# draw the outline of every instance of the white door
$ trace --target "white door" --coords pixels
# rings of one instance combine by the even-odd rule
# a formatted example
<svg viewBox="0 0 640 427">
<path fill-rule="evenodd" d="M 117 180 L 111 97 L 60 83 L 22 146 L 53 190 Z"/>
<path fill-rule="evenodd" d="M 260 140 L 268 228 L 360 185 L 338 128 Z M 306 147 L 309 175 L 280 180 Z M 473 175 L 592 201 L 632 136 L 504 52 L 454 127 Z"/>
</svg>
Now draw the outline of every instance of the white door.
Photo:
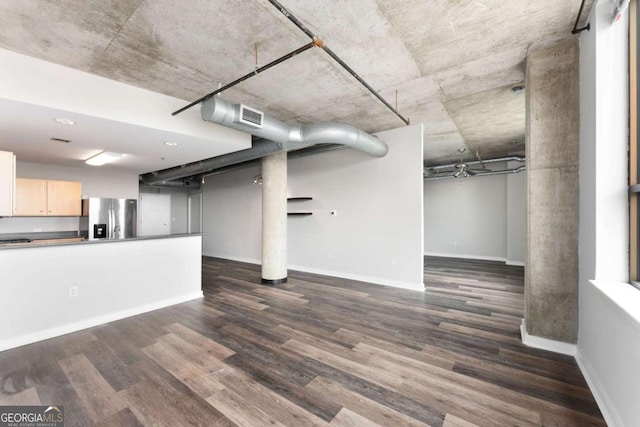
<svg viewBox="0 0 640 427">
<path fill-rule="evenodd" d="M 190 195 L 188 201 L 188 233 L 198 233 L 202 232 L 202 194 Z"/>
<path fill-rule="evenodd" d="M 171 196 L 167 194 L 140 193 L 138 210 L 139 220 L 139 236 L 168 235 L 171 231 Z"/>
</svg>

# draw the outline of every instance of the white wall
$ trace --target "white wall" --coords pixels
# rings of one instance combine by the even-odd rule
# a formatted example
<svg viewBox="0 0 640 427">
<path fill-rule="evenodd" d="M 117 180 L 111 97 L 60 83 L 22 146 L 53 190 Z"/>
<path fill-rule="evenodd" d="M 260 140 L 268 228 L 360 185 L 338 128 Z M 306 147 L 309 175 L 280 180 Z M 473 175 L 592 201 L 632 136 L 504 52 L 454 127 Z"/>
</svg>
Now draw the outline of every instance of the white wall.
<svg viewBox="0 0 640 427">
<path fill-rule="evenodd" d="M 513 175 L 499 175 L 429 181 L 424 181 L 424 243 L 426 255 L 505 261 L 513 264 L 524 265 L 524 259 L 526 224 L 526 177 L 524 173 Z M 491 164 L 495 169 L 503 169 L 507 165 L 499 164 Z"/>
<path fill-rule="evenodd" d="M 203 189 L 203 231 L 205 235 L 203 239 L 203 255 L 260 264 L 261 262 L 261 186 L 252 184 L 253 177 L 260 174 L 260 167 L 256 166 L 207 177 Z"/>
<path fill-rule="evenodd" d="M 506 175 L 507 179 L 507 252 L 506 256 L 508 264 L 517 265 L 524 265 L 526 256 L 526 234 L 527 208 L 526 173 L 522 172 L 519 173 Z M 510 162 L 508 168 L 513 169 L 523 165 L 517 162 Z"/>
<path fill-rule="evenodd" d="M 0 282 L 0 293 L 4 296 L 0 301 L 0 351 L 44 339 L 201 297 L 201 236 L 147 240 L 116 241 L 58 246 L 5 249 L 0 250 L 0 270 L 3 276 Z M 77 297 L 69 298 L 69 289 L 73 286 L 78 287 Z"/>
<path fill-rule="evenodd" d="M 637 403 L 640 390 L 640 291 L 628 285 L 627 145 L 628 141 L 627 18 L 611 26 L 611 5 L 609 1 L 601 1 L 592 9 L 591 30 L 581 33 L 581 78 L 580 205 L 580 266 L 579 329 L 577 360 L 608 424 L 612 426 L 634 426 L 640 419 L 640 407 Z"/>
<path fill-rule="evenodd" d="M 138 175 L 132 172 L 127 172 L 107 166 L 93 168 L 85 167 L 72 167 L 35 163 L 17 162 L 16 169 L 16 177 L 22 178 L 79 181 L 82 185 L 82 197 L 132 198 L 138 199 Z M 78 231 L 78 217 L 38 217 L 8 218 L 0 218 L 0 233 L 47 232 Z"/>
<path fill-rule="evenodd" d="M 423 289 L 422 236 L 422 126 L 411 126 L 378 134 L 390 147 L 389 155 L 379 160 L 356 151 L 347 149 L 289 160 L 288 191 L 290 197 L 313 196 L 312 202 L 289 202 L 289 211 L 311 211 L 314 215 L 305 217 L 288 217 L 288 261 L 289 268 L 413 289 Z M 207 178 L 204 188 L 204 254 L 259 263 L 261 256 L 261 188 L 252 184 L 252 177 L 260 173 L 258 167 L 231 172 Z M 337 216 L 330 216 L 332 209 L 338 212 Z"/>
<path fill-rule="evenodd" d="M 352 150 L 337 151 L 296 159 L 289 164 L 289 197 L 312 196 L 314 201 L 289 203 L 289 211 L 310 209 L 314 214 L 310 217 L 290 217 L 288 224 L 289 263 L 291 268 L 415 289 L 423 289 L 423 266 L 422 137 L 422 128 L 419 124 L 377 134 L 390 146 L 389 154 L 380 160 Z M 337 216 L 329 215 L 332 210 L 337 211 Z"/>
</svg>

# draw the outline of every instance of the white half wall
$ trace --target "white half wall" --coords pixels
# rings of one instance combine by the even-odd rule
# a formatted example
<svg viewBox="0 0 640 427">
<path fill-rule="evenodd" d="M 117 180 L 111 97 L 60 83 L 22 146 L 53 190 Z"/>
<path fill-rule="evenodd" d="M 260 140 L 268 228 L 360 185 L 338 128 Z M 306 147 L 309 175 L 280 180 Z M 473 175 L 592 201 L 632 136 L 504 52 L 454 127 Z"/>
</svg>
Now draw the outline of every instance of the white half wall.
<svg viewBox="0 0 640 427">
<path fill-rule="evenodd" d="M 201 235 L 161 239 L 102 242 L 43 247 L 29 247 L 0 250 L 0 270 L 3 276 L 0 285 L 0 291 L 3 297 L 0 301 L 0 351 L 86 328 L 201 297 Z M 77 297 L 69 298 L 69 287 L 77 287 Z"/>
<path fill-rule="evenodd" d="M 524 265 L 526 210 L 526 178 L 524 173 L 506 175 L 478 176 L 469 178 L 447 179 L 424 182 L 424 239 L 425 255 L 504 261 L 518 265 Z M 507 165 L 495 164 L 495 168 L 503 168 Z"/>
<path fill-rule="evenodd" d="M 311 201 L 289 202 L 289 211 L 312 211 L 312 216 L 288 217 L 288 267 L 293 269 L 418 290 L 423 290 L 423 278 L 422 125 L 415 125 L 377 134 L 390 146 L 389 154 L 380 160 L 356 151 L 347 149 L 288 160 L 288 197 L 314 197 Z M 258 263 L 261 258 L 261 196 L 260 187 L 252 185 L 253 177 L 261 172 L 255 167 L 207 177 L 203 193 L 204 201 L 203 222 L 205 255 Z"/>
<path fill-rule="evenodd" d="M 628 99 L 628 20 L 626 16 L 615 24 L 611 25 L 611 2 L 601 1 L 594 6 L 590 20 L 591 30 L 580 34 L 580 193 L 579 328 L 577 360 L 608 425 L 614 427 L 638 425 L 640 410 L 637 399 L 640 391 L 640 291 L 628 284 L 628 197 L 627 193 Z"/>
</svg>

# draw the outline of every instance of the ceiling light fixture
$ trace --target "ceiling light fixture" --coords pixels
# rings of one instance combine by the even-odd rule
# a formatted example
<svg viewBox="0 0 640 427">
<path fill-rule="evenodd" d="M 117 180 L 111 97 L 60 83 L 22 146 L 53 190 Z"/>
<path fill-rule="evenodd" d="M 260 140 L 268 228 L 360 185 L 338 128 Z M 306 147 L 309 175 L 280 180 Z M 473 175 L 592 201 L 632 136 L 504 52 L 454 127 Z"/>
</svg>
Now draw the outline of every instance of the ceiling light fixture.
<svg viewBox="0 0 640 427">
<path fill-rule="evenodd" d="M 94 166 L 100 166 L 114 161 L 122 157 L 123 154 L 111 152 L 103 152 L 91 157 L 85 161 L 86 164 Z"/>
<path fill-rule="evenodd" d="M 72 140 L 60 138 L 55 137 L 51 137 L 50 140 L 55 142 L 70 143 L 71 141 Z"/>
<path fill-rule="evenodd" d="M 67 125 L 75 125 L 76 123 L 76 122 L 70 119 L 64 118 L 56 118 L 55 121 L 60 124 Z"/>
<path fill-rule="evenodd" d="M 171 147 L 175 147 L 179 145 L 177 142 L 176 142 L 166 141 L 168 142 L 164 142 L 164 145 Z"/>
</svg>

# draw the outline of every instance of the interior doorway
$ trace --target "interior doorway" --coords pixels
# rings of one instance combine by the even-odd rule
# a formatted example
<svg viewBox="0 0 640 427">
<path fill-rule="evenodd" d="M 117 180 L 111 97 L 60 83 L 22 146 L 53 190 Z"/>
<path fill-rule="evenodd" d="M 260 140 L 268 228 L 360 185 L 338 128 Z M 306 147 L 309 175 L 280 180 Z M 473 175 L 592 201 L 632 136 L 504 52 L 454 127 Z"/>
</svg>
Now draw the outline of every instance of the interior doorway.
<svg viewBox="0 0 640 427">
<path fill-rule="evenodd" d="M 171 196 L 167 194 L 140 193 L 139 212 L 139 236 L 168 235 L 171 231 Z"/>
</svg>

